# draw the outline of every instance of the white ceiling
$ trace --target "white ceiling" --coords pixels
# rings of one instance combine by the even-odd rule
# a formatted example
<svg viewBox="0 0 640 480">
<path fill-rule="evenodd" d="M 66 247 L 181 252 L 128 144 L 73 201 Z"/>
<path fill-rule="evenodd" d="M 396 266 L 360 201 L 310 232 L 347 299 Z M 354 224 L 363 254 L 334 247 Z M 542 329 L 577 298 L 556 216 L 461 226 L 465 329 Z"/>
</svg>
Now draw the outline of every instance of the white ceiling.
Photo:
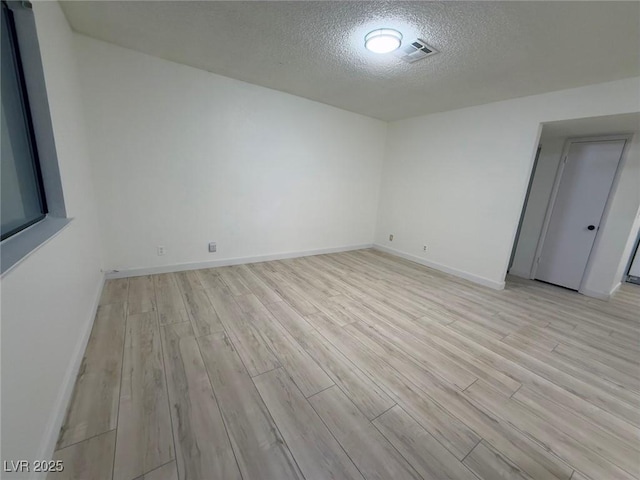
<svg viewBox="0 0 640 480">
<path fill-rule="evenodd" d="M 291 2 L 237 1 L 224 2 L 162 1 L 69 1 L 61 4 L 73 29 L 81 33 L 135 50 L 237 79 L 283 91 L 380 119 L 391 120 L 640 75 L 640 2 L 360 2 L 306 1 Z M 438 50 L 438 54 L 413 64 L 407 64 L 389 54 L 382 56 L 365 51 L 363 44 L 364 35 L 379 26 L 399 29 L 409 42 L 419 36 Z"/>
</svg>

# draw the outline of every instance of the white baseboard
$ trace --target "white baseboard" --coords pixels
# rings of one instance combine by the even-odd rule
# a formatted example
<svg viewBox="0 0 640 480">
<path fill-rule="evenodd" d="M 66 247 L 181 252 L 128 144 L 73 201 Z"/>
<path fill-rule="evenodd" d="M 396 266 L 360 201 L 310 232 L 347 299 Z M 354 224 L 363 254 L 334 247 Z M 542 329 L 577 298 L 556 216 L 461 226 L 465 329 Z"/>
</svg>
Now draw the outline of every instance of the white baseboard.
<svg viewBox="0 0 640 480">
<path fill-rule="evenodd" d="M 511 275 L 526 279 L 531 279 L 530 274 L 530 272 L 526 272 L 517 270 L 516 269 L 512 269 L 508 271 L 509 275 Z"/>
<path fill-rule="evenodd" d="M 623 282 L 618 282 L 608 293 L 606 292 L 596 291 L 588 289 L 580 289 L 579 293 L 594 298 L 607 301 L 611 299 L 614 295 L 620 288 Z"/>
<path fill-rule="evenodd" d="M 504 281 L 500 282 L 489 279 L 444 265 L 429 261 L 419 257 L 409 254 L 378 244 L 374 244 L 373 247 L 384 252 L 401 257 L 428 267 L 453 275 L 496 290 L 501 290 L 506 286 Z"/>
<path fill-rule="evenodd" d="M 209 268 L 244 264 L 308 256 L 341 252 L 371 248 L 373 244 L 361 244 L 348 246 L 327 248 L 314 250 L 280 253 L 248 257 L 244 257 L 224 259 L 201 262 L 185 263 L 150 267 L 114 270 L 107 273 L 105 278 L 110 279 L 131 277 L 156 274 Z"/>
<path fill-rule="evenodd" d="M 598 299 L 608 301 L 615 292 L 619 288 L 620 284 L 619 284 L 610 292 L 604 292 L 596 291 L 588 289 L 579 289 L 579 293 L 589 297 Z"/>
<path fill-rule="evenodd" d="M 622 282 L 618 282 L 617 285 L 614 286 L 610 292 L 609 295 L 610 298 L 619 290 L 622 284 Z"/>
<path fill-rule="evenodd" d="M 58 439 L 60 429 L 64 421 L 68 405 L 72 394 L 76 379 L 90 335 L 99 304 L 102 291 L 104 286 L 105 276 L 103 275 L 102 279 L 99 283 L 91 309 L 82 328 L 81 334 L 77 342 L 64 378 L 61 384 L 57 400 L 56 400 L 53 411 L 45 431 L 37 459 L 51 459 Z M 39 475 L 34 473 L 31 479 L 44 478 L 46 474 Z"/>
</svg>

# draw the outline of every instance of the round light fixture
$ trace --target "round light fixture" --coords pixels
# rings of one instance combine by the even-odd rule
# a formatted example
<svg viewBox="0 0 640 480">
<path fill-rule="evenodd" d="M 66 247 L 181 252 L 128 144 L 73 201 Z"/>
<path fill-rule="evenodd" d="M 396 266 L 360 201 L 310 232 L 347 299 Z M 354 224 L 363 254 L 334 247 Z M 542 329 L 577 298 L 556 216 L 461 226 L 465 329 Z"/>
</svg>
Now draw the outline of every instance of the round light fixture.
<svg viewBox="0 0 640 480">
<path fill-rule="evenodd" d="M 365 36 L 365 47 L 372 52 L 382 54 L 392 52 L 400 47 L 402 38 L 402 34 L 394 29 L 378 29 L 373 31 L 372 31 Z"/>
</svg>

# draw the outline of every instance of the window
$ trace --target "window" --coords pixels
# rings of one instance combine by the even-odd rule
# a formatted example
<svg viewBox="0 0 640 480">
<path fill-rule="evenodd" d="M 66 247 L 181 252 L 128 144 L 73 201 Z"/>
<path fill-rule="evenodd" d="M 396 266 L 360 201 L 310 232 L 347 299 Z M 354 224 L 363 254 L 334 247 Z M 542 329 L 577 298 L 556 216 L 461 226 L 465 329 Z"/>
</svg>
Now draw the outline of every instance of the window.
<svg viewBox="0 0 640 480">
<path fill-rule="evenodd" d="M 0 174 L 1 184 L 1 239 L 3 240 L 13 235 L 44 218 L 47 212 L 46 203 L 30 112 L 13 16 L 6 3 L 2 2 L 1 59 L 1 168 Z"/>
<path fill-rule="evenodd" d="M 1 98 L 0 219 L 1 229 L 0 270 L 3 275 L 69 224 L 66 214 L 43 69 L 32 5 L 27 1 L 2 1 L 0 29 L 1 39 Z"/>
</svg>

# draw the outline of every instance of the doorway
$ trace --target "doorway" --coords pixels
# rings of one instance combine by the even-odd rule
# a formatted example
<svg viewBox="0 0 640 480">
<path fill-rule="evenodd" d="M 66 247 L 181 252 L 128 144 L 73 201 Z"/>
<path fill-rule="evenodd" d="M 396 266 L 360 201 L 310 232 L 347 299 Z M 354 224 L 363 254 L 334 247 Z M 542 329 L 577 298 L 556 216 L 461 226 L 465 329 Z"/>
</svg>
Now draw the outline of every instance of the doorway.
<svg viewBox="0 0 640 480">
<path fill-rule="evenodd" d="M 509 276 L 548 281 L 571 288 L 582 294 L 605 300 L 611 298 L 624 279 L 632 249 L 640 228 L 640 202 L 637 173 L 640 169 L 640 112 L 635 113 L 555 121 L 542 124 L 537 144 L 541 149 L 535 157 L 535 170 L 530 173 L 529 185 L 513 247 L 512 258 L 508 270 Z M 610 162 L 618 169 L 611 167 L 609 171 L 609 180 L 614 169 L 613 181 L 603 188 L 605 200 L 600 203 L 602 210 L 582 219 L 578 225 L 584 230 L 573 232 L 583 234 L 586 246 L 580 250 L 575 240 L 568 242 L 568 254 L 563 253 L 559 255 L 560 260 L 568 262 L 569 266 L 561 269 L 573 272 L 573 279 L 568 282 L 547 277 L 543 278 L 546 270 L 538 268 L 551 248 L 552 240 L 547 240 L 547 232 L 552 230 L 551 219 L 557 200 L 560 213 L 561 197 L 560 182 L 569 184 L 572 177 L 566 163 L 593 150 L 589 144 L 606 142 L 608 148 L 615 151 L 616 141 L 624 141 L 622 155 Z M 578 250 L 582 251 L 582 259 L 568 261 L 570 254 L 577 254 Z M 597 200 L 589 189 L 588 202 Z M 578 201 L 579 205 L 586 206 L 587 201 Z M 553 232 L 549 238 L 554 239 Z"/>
<path fill-rule="evenodd" d="M 533 273 L 534 278 L 549 283 L 565 287 L 576 291 L 580 289 L 601 224 L 628 138 L 624 136 L 616 137 L 577 139 L 567 141 L 563 158 L 560 163 L 537 250 Z"/>
</svg>

